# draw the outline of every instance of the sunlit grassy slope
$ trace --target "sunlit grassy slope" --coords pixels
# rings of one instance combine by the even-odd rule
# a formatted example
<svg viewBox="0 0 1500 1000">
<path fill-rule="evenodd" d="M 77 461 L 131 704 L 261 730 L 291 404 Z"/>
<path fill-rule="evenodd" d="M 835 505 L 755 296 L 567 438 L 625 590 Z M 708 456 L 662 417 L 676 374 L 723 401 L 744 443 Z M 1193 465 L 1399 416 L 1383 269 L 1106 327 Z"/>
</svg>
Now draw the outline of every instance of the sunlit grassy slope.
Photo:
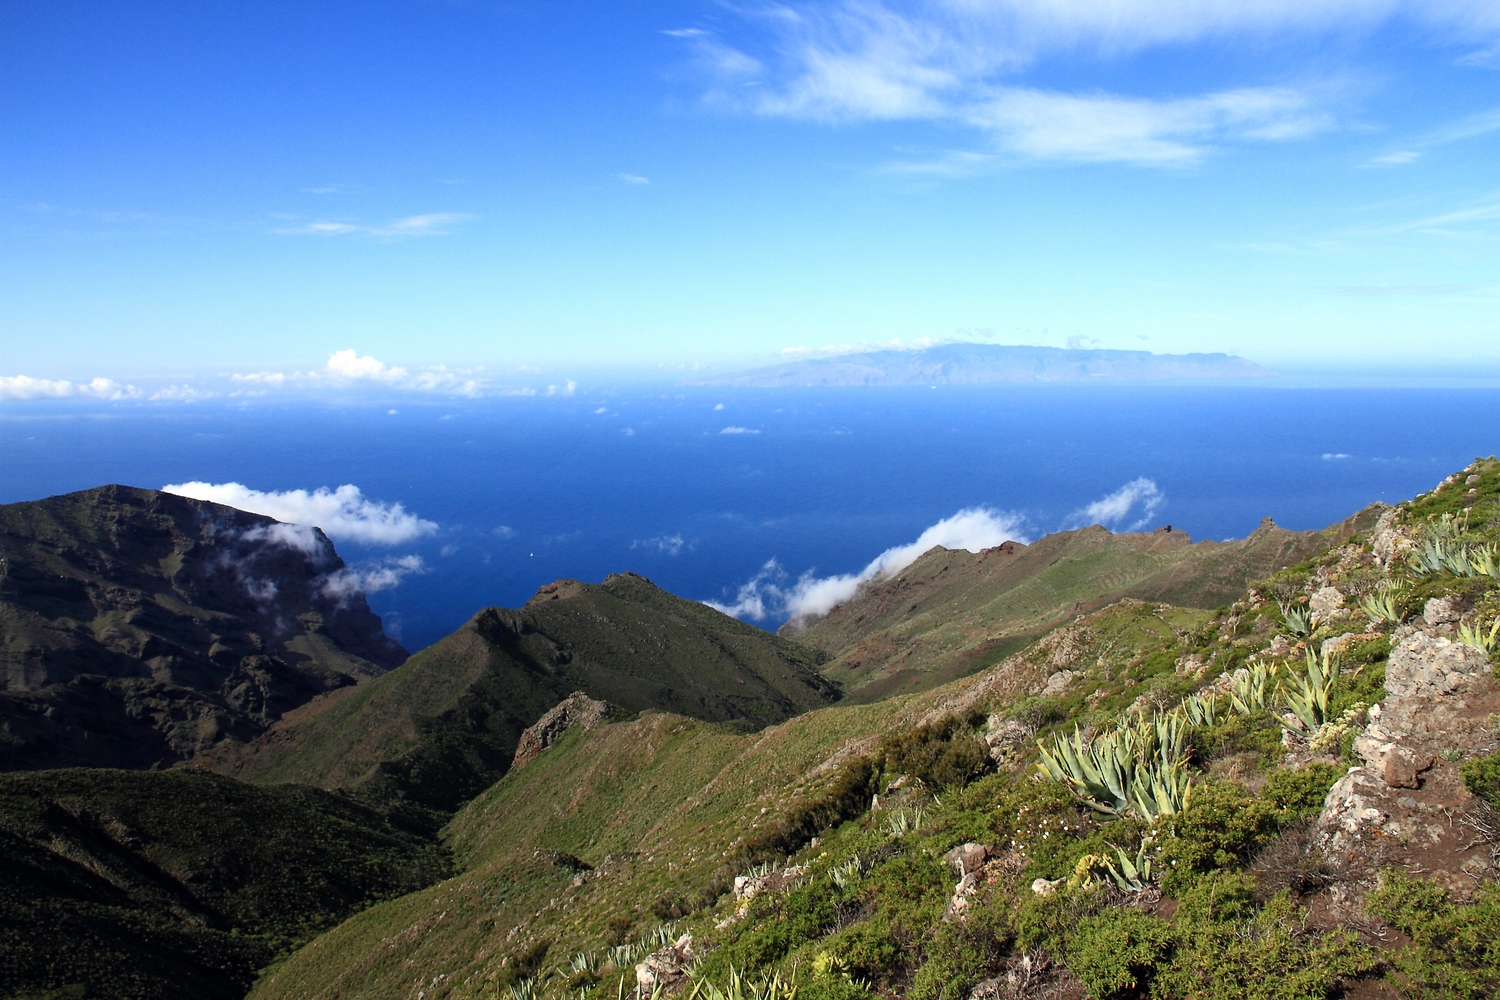
<svg viewBox="0 0 1500 1000">
<path fill-rule="evenodd" d="M 576 952 L 639 936 L 663 919 L 712 906 L 747 859 L 795 845 L 798 819 L 808 811 L 837 816 L 849 762 L 875 752 L 883 736 L 930 719 L 1010 703 L 1041 686 L 1054 666 L 1045 650 L 1014 657 L 996 669 L 930 691 L 871 704 L 820 709 L 751 735 L 661 712 L 569 735 L 524 770 L 508 775 L 458 813 L 443 834 L 464 874 L 430 888 L 365 911 L 270 971 L 251 995 L 258 998 L 408 996 L 489 997 L 543 942 L 547 961 L 556 964 Z M 1143 648 L 1176 641 L 1177 631 L 1209 617 L 1201 612 L 1136 604 L 1111 610 L 1091 623 L 1091 634 L 1111 637 L 1115 655 L 1127 662 Z M 1149 688 L 1150 680 L 1122 676 L 1107 705 L 1118 707 Z M 854 802 L 841 806 L 857 816 L 869 806 L 868 789 L 861 785 Z M 573 858 L 592 868 L 581 879 Z"/>
<path fill-rule="evenodd" d="M 837 687 L 817 673 L 818 654 L 806 647 L 749 626 L 703 605 L 668 594 L 637 575 L 619 574 L 596 586 L 567 580 L 545 588 L 523 610 L 485 609 L 461 629 L 375 681 L 315 702 L 288 717 L 264 738 L 213 765 L 242 779 L 262 783 L 292 781 L 348 790 L 360 798 L 388 806 L 445 812 L 470 799 L 507 770 L 521 732 L 572 691 L 582 690 L 628 714 L 653 708 L 754 729 L 837 699 Z"/>
<path fill-rule="evenodd" d="M 874 584 L 803 631 L 782 630 L 831 656 L 824 674 L 844 685 L 847 699 L 863 701 L 924 689 L 991 666 L 1062 621 L 1128 596 L 1211 609 L 1235 599 L 1251 583 L 1372 525 L 1379 509 L 1374 509 L 1318 532 L 1291 532 L 1267 522 L 1242 541 L 1192 543 L 1185 533 L 1112 534 L 1099 526 L 1049 535 L 1029 546 L 1006 546 L 977 553 L 935 548 L 897 576 Z"/>
</svg>

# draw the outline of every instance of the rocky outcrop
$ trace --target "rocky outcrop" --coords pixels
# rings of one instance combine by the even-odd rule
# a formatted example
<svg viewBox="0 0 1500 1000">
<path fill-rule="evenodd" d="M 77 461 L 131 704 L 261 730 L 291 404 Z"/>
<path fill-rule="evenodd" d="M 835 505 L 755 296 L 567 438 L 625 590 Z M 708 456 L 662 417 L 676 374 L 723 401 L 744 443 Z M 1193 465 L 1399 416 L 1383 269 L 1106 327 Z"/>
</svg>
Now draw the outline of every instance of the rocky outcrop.
<svg viewBox="0 0 1500 1000">
<path fill-rule="evenodd" d="M 649 997 L 659 991 L 665 991 L 685 980 L 688 974 L 688 970 L 697 959 L 692 947 L 693 940 L 691 935 L 683 935 L 674 944 L 667 946 L 648 956 L 635 967 L 638 996 Z"/>
<path fill-rule="evenodd" d="M 1489 718 L 1500 706 L 1487 652 L 1432 633 L 1449 622 L 1427 623 L 1427 630 L 1406 629 L 1386 664 L 1386 703 L 1371 709 L 1371 721 L 1352 745 L 1362 764 L 1349 770 L 1330 790 L 1315 829 L 1314 843 L 1329 859 L 1372 870 L 1380 866 L 1395 865 L 1428 871 L 1462 889 L 1471 875 L 1490 871 L 1488 859 L 1473 850 L 1476 845 L 1453 820 L 1475 801 L 1462 785 L 1457 766 L 1464 758 L 1494 749 L 1495 737 Z M 1440 604 L 1434 618 L 1445 619 L 1449 611 Z"/>
<path fill-rule="evenodd" d="M 584 692 L 576 691 L 547 712 L 535 723 L 524 731 L 519 740 L 512 765 L 512 770 L 520 769 L 533 760 L 565 734 L 572 727 L 581 726 L 588 730 L 607 718 L 611 710 L 608 703 L 590 698 Z"/>
</svg>

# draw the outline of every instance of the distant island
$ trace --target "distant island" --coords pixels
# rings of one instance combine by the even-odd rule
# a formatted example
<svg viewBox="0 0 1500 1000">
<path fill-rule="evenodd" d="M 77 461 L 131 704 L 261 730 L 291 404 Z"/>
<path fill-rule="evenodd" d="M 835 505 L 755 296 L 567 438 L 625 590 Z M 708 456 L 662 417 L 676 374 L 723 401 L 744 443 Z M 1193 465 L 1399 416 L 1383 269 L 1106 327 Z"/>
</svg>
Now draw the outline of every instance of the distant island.
<svg viewBox="0 0 1500 1000">
<path fill-rule="evenodd" d="M 1139 351 L 1080 349 L 960 343 L 915 350 L 887 350 L 802 360 L 693 380 L 688 385 L 758 387 L 883 386 L 911 385 L 1243 379 L 1275 376 L 1275 372 L 1244 359 L 1220 353 L 1170 355 Z"/>
</svg>

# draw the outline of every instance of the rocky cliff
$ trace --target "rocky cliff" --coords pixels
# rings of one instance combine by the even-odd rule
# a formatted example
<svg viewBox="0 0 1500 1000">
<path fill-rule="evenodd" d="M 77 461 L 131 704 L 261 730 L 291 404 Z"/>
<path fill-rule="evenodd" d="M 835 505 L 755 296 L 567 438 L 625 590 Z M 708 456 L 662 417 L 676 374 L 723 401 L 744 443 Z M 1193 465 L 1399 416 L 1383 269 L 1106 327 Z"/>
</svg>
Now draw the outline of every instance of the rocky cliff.
<svg viewBox="0 0 1500 1000">
<path fill-rule="evenodd" d="M 288 710 L 321 693 L 376 676 L 406 660 L 406 652 L 385 634 L 331 543 L 319 530 L 152 490 L 107 486 L 37 501 L 0 506 L 0 768 L 8 770 L 77 766 L 144 768 L 171 765 L 217 743 L 252 739 Z"/>
</svg>

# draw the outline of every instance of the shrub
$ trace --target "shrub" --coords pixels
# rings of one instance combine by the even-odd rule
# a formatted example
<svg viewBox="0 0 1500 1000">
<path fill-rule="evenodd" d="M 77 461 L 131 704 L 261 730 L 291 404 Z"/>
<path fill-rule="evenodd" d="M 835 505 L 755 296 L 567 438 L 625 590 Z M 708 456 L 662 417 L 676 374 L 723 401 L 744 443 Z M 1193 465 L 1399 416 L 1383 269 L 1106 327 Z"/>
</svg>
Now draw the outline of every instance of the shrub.
<svg viewBox="0 0 1500 1000">
<path fill-rule="evenodd" d="M 908 774 L 937 789 L 964 784 L 991 768 L 991 762 L 986 744 L 972 731 L 966 722 L 954 716 L 949 716 L 941 720 L 888 736 L 883 740 L 879 752 L 887 773 Z"/>
<path fill-rule="evenodd" d="M 1342 767 L 1324 762 L 1314 762 L 1294 770 L 1276 769 L 1270 773 L 1259 797 L 1275 807 L 1278 821 L 1283 825 L 1313 818 L 1320 813 L 1328 792 L 1346 770 Z"/>
<path fill-rule="evenodd" d="M 1472 904 L 1461 905 L 1451 902 L 1445 889 L 1430 881 L 1391 871 L 1385 875 L 1382 886 L 1367 896 L 1366 909 L 1411 938 L 1411 943 L 1392 957 L 1391 963 L 1411 996 L 1432 1000 L 1475 1000 L 1500 996 L 1500 886 L 1490 882 L 1481 888 Z"/>
<path fill-rule="evenodd" d="M 1473 759 L 1462 765 L 1460 773 L 1465 786 L 1470 792 L 1493 806 L 1500 808 L 1500 751 L 1485 756 Z"/>
<path fill-rule="evenodd" d="M 1268 801 L 1251 797 L 1237 784 L 1226 782 L 1206 782 L 1196 789 L 1190 806 L 1173 820 L 1170 835 L 1164 840 L 1160 856 L 1163 891 L 1175 896 L 1190 888 L 1197 876 L 1219 869 L 1243 866 L 1252 854 L 1269 842 L 1277 831 L 1277 808 Z"/>
<path fill-rule="evenodd" d="M 1171 955 L 1173 940 L 1172 928 L 1165 922 L 1132 909 L 1113 909 L 1080 921 L 1074 935 L 1067 945 L 1066 960 L 1069 968 L 1075 973 L 1092 996 L 1099 1000 L 1145 996 L 1161 964 Z"/>
<path fill-rule="evenodd" d="M 1173 924 L 1177 943 L 1170 963 L 1157 970 L 1155 996 L 1201 1000 L 1325 1000 L 1340 980 L 1366 973 L 1376 965 L 1375 955 L 1359 944 L 1351 932 L 1340 930 L 1321 936 L 1303 930 L 1303 915 L 1285 892 L 1275 895 L 1258 911 L 1253 904 L 1253 880 L 1239 873 L 1219 872 L 1202 879 L 1182 897 Z"/>
</svg>

